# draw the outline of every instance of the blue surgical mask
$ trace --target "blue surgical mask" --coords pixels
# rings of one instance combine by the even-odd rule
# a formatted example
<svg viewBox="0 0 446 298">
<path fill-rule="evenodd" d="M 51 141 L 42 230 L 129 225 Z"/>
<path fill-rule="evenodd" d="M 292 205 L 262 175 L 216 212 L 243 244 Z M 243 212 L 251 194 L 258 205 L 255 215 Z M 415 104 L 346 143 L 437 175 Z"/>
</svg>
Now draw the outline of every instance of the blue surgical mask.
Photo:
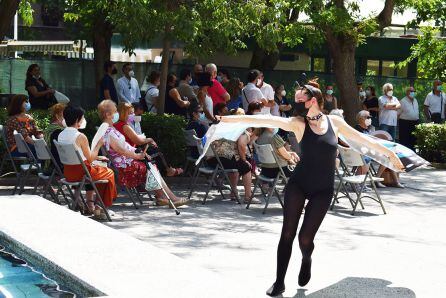
<svg viewBox="0 0 446 298">
<path fill-rule="evenodd" d="M 117 112 L 113 114 L 112 122 L 115 123 L 117 123 L 119 120 L 119 113 Z"/>
<path fill-rule="evenodd" d="M 218 82 L 222 82 L 222 77 L 221 76 L 217 76 L 216 78 Z"/>
<path fill-rule="evenodd" d="M 410 97 L 414 98 L 416 94 L 416 92 L 410 92 Z"/>
<path fill-rule="evenodd" d="M 442 91 L 443 90 L 442 85 L 438 85 L 436 89 L 438 90 L 436 91 Z"/>
<path fill-rule="evenodd" d="M 25 106 L 24 107 L 26 112 L 27 112 L 31 109 L 31 105 L 30 102 L 26 101 L 28 102 L 25 102 Z"/>
<path fill-rule="evenodd" d="M 331 90 L 327 90 L 326 92 L 328 95 L 332 95 L 333 94 L 333 90 L 329 89 Z"/>
<path fill-rule="evenodd" d="M 276 135 L 278 133 L 279 129 L 280 128 L 274 128 L 272 132 L 273 135 Z"/>
<path fill-rule="evenodd" d="M 199 116 L 199 120 L 202 121 L 206 121 L 207 119 L 205 114 L 204 113 L 200 113 Z"/>
<path fill-rule="evenodd" d="M 192 78 L 190 78 L 187 83 L 190 85 L 192 82 Z"/>
</svg>

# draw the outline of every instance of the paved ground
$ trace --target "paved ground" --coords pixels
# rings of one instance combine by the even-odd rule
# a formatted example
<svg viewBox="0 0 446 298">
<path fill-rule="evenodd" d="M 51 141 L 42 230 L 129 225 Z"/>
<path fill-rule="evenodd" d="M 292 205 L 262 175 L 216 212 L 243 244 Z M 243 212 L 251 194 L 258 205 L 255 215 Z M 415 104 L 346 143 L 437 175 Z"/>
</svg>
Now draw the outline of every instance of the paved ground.
<svg viewBox="0 0 446 298">
<path fill-rule="evenodd" d="M 303 290 L 297 286 L 297 277 L 300 264 L 300 253 L 296 242 L 286 281 L 287 289 L 283 297 L 444 297 L 446 290 L 445 276 L 446 270 L 446 235 L 444 231 L 446 214 L 446 197 L 444 189 L 446 182 L 446 171 L 421 169 L 403 176 L 402 181 L 408 187 L 404 190 L 388 188 L 380 191 L 388 214 L 384 216 L 376 202 L 364 201 L 366 209 L 351 217 L 349 211 L 349 203 L 345 200 L 327 215 L 316 238 L 316 247 L 313 257 L 313 278 Z M 144 207 L 136 211 L 130 205 L 112 207 L 116 213 L 113 222 L 107 225 L 154 245 L 178 256 L 222 275 L 224 279 L 234 281 L 227 287 L 236 287 L 247 296 L 264 297 L 264 293 L 274 280 L 276 247 L 278 242 L 282 218 L 280 205 L 274 201 L 265 216 L 261 212 L 261 207 L 257 205 L 248 210 L 229 201 L 222 201 L 215 191 L 211 193 L 212 197 L 205 206 L 199 202 L 203 192 L 194 193 L 192 205 L 181 208 L 182 214 L 177 216 L 167 208 Z M 173 185 L 173 189 L 180 195 L 186 195 L 185 185 Z M 202 281 L 206 287 L 206 276 L 195 276 Z M 180 278 L 173 269 L 171 278 Z"/>
</svg>

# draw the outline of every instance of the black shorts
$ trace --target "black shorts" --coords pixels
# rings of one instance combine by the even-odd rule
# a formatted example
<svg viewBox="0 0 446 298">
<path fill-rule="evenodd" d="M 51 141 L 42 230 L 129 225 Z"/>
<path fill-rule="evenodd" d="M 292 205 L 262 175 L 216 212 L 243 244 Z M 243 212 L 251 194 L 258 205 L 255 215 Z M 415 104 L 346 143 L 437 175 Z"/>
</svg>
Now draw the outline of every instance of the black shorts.
<svg viewBox="0 0 446 298">
<path fill-rule="evenodd" d="M 268 168 L 262 167 L 261 170 L 261 174 L 266 177 L 269 178 L 273 179 L 277 177 L 277 175 L 279 172 L 279 168 Z M 284 173 L 286 177 L 290 177 L 292 174 L 293 173 L 289 170 L 288 166 L 284 166 L 286 167 L 282 167 Z"/>
<path fill-rule="evenodd" d="M 225 169 L 237 169 L 240 175 L 244 175 L 250 172 L 252 167 L 251 166 L 251 165 L 246 162 L 241 160 L 242 159 L 236 160 L 234 156 L 232 159 L 228 159 L 223 157 L 219 157 L 220 160 L 222 164 Z M 214 157 L 210 159 L 209 158 L 208 163 L 209 165 L 215 167 L 217 164 L 217 159 Z M 250 162 L 250 158 L 247 158 L 247 161 Z"/>
</svg>

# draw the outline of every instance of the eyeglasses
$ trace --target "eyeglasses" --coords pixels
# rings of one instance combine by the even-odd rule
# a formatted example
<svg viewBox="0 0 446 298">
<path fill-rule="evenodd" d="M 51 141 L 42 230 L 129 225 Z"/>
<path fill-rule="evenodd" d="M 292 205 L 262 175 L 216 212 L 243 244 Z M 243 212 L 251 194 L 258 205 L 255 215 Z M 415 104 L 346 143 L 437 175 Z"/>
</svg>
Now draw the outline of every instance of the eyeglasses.
<svg viewBox="0 0 446 298">
<path fill-rule="evenodd" d="M 369 116 L 365 116 L 364 118 L 367 119 L 371 119 L 373 117 Z"/>
</svg>

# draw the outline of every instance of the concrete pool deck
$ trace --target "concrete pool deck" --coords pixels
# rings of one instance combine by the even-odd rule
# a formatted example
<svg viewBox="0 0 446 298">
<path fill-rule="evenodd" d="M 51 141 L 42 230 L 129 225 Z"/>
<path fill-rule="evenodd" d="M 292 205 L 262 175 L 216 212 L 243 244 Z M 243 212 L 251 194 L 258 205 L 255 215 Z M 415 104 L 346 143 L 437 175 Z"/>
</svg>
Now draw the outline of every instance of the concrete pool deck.
<svg viewBox="0 0 446 298">
<path fill-rule="evenodd" d="M 219 297 L 223 291 L 232 297 L 247 297 L 237 295 L 236 289 L 227 289 L 226 285 L 230 282 L 217 273 L 201 268 L 189 261 L 182 259 L 154 246 L 139 240 L 52 203 L 38 196 L 24 195 L 20 196 L 4 196 L 0 198 L 0 239 L 5 236 L 24 245 L 30 251 L 36 252 L 46 260 L 58 265 L 59 269 L 76 277 L 91 287 L 108 296 L 117 297 Z"/>
<path fill-rule="evenodd" d="M 278 203 L 273 202 L 265 216 L 261 212 L 261 206 L 253 205 L 250 211 L 229 201 L 222 201 L 214 190 L 207 204 L 203 206 L 200 202 L 203 192 L 201 187 L 193 196 L 193 204 L 181 208 L 181 215 L 175 216 L 171 209 L 146 207 L 135 210 L 129 204 L 113 206 L 116 215 L 111 223 L 99 223 L 64 209 L 63 220 L 52 215 L 64 208 L 38 198 L 26 196 L 17 199 L 8 196 L 0 197 L 0 231 L 10 233 L 13 229 L 18 240 L 31 237 L 33 249 L 46 251 L 50 254 L 65 249 L 57 240 L 68 235 L 85 238 L 87 242 L 77 244 L 74 237 L 68 237 L 68 244 L 83 252 L 74 260 L 67 252 L 56 259 L 57 263 L 63 267 L 68 265 L 98 289 L 111 296 L 126 297 L 266 297 L 264 293 L 274 280 L 276 248 L 281 227 L 282 216 Z M 300 264 L 300 253 L 296 242 L 287 276 L 285 297 L 442 297 L 446 295 L 446 228 L 446 171 L 421 169 L 402 176 L 406 189 L 385 188 L 380 190 L 388 215 L 383 215 L 377 203 L 364 199 L 365 210 L 351 216 L 348 202 L 344 200 L 327 215 L 316 238 L 312 279 L 304 289 L 297 287 L 297 277 Z M 170 184 L 175 192 L 182 197 L 187 193 L 186 184 Z M 93 251 L 86 243 L 95 243 L 99 248 L 113 247 L 109 250 Z M 65 226 L 65 222 L 80 221 L 73 232 Z M 106 263 L 102 269 L 92 266 L 98 258 Z M 142 257 L 141 251 L 149 253 L 150 259 Z M 11 211 L 29 205 L 22 212 Z M 93 225 L 98 231 L 86 233 Z M 44 232 L 54 228 L 56 233 Z M 159 275 L 171 277 L 159 279 Z M 44 210 L 35 211 L 43 206 Z"/>
</svg>

